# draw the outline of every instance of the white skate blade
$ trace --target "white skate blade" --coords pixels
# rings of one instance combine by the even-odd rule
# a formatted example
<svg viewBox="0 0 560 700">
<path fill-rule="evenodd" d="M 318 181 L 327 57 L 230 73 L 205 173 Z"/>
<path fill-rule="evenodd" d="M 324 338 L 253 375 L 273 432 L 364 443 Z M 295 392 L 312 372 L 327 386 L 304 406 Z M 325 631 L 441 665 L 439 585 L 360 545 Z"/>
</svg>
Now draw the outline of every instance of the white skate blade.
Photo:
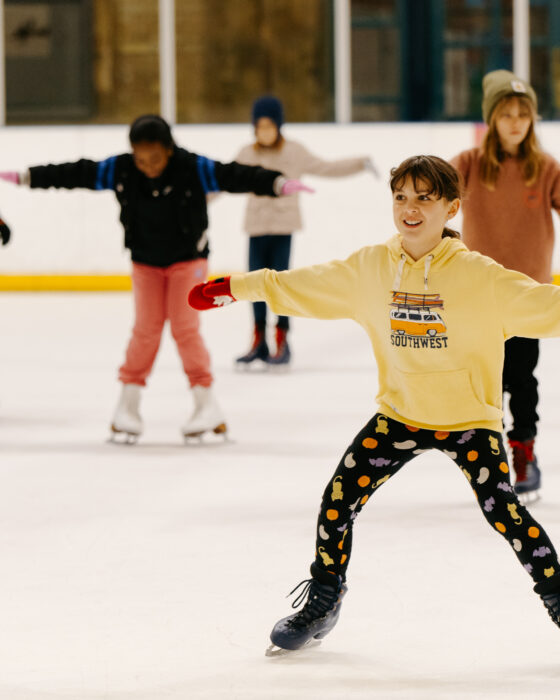
<svg viewBox="0 0 560 700">
<path fill-rule="evenodd" d="M 198 444 L 220 444 L 228 442 L 231 442 L 227 431 L 227 427 L 225 423 L 220 423 L 219 425 L 212 429 L 187 432 L 183 431 L 183 437 L 186 444 L 191 444 L 194 442 Z"/>
<path fill-rule="evenodd" d="M 536 490 L 516 495 L 520 503 L 525 506 L 535 503 L 541 499 L 540 490 Z"/>
<path fill-rule="evenodd" d="M 140 433 L 133 433 L 116 429 L 113 424 L 111 427 L 111 434 L 107 441 L 107 442 L 115 444 L 125 444 L 129 445 L 136 444 L 140 436 Z"/>
<path fill-rule="evenodd" d="M 311 639 L 304 645 L 298 649 L 292 650 L 284 649 L 273 644 L 269 645 L 265 652 L 265 656 L 270 657 L 281 657 L 293 655 L 313 647 L 317 646 L 321 644 L 321 640 L 317 639 Z"/>
<path fill-rule="evenodd" d="M 119 436 L 115 435 L 111 435 L 107 440 L 108 443 L 118 445 L 137 445 L 139 436 L 131 434 L 123 435 L 125 434 L 120 434 Z"/>
<path fill-rule="evenodd" d="M 258 359 L 248 363 L 236 361 L 234 363 L 234 367 L 237 372 L 244 373 L 261 373 L 269 371 L 269 364 L 265 361 Z"/>
</svg>

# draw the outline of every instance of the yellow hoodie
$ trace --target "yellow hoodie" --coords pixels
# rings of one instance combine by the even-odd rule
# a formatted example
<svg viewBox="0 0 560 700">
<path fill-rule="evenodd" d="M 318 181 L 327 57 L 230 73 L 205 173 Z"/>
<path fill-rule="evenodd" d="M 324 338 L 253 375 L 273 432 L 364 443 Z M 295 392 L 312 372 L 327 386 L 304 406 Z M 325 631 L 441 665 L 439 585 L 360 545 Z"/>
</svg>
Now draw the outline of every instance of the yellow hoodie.
<svg viewBox="0 0 560 700">
<path fill-rule="evenodd" d="M 281 272 L 265 269 L 231 277 L 231 292 L 237 300 L 265 301 L 276 314 L 327 319 L 353 318 L 369 335 L 378 366 L 379 391 L 376 398 L 381 412 L 394 419 L 419 428 L 451 430 L 481 428 L 502 431 L 502 372 L 504 356 L 504 340 L 512 336 L 547 337 L 560 335 L 560 288 L 550 284 L 540 284 L 523 274 L 506 269 L 489 258 L 470 250 L 458 239 L 445 238 L 428 254 L 415 262 L 402 248 L 399 235 L 384 244 L 361 248 L 347 259 Z"/>
</svg>

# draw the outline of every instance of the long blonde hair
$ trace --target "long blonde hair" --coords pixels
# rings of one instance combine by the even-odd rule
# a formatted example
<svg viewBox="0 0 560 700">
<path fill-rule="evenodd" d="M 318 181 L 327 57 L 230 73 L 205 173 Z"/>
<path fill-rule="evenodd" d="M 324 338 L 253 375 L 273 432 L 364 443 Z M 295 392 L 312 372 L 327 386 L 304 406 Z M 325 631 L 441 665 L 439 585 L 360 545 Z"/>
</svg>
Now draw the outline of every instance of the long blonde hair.
<svg viewBox="0 0 560 700">
<path fill-rule="evenodd" d="M 480 166 L 480 174 L 483 184 L 490 190 L 494 190 L 501 168 L 501 164 L 507 155 L 501 146 L 496 124 L 497 118 L 501 109 L 512 100 L 518 100 L 519 106 L 528 109 L 531 115 L 531 123 L 526 136 L 519 146 L 518 158 L 522 172 L 524 181 L 527 186 L 533 185 L 539 177 L 542 165 L 542 154 L 535 132 L 536 113 L 533 104 L 529 98 L 523 95 L 512 95 L 502 98 L 492 113 L 490 118 L 489 127 L 481 145 L 482 154 Z"/>
</svg>

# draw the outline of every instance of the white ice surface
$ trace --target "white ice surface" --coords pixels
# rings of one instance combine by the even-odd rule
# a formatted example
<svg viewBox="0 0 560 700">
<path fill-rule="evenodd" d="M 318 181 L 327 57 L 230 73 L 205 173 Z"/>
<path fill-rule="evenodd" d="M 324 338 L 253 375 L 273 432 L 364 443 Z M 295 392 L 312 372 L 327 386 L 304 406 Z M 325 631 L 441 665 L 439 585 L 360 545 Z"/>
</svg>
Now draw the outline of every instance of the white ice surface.
<svg viewBox="0 0 560 700">
<path fill-rule="evenodd" d="M 293 321 L 294 370 L 282 375 L 234 373 L 232 358 L 246 348 L 249 338 L 249 306 L 242 303 L 204 315 L 204 331 L 213 356 L 218 396 L 228 418 L 231 444 L 185 447 L 178 430 L 192 404 L 168 331 L 142 404 L 147 431 L 138 446 L 116 446 L 105 442 L 118 390 L 116 375 L 133 319 L 130 294 L 0 295 L 0 700 L 229 700 L 502 699 L 558 698 L 560 694 L 560 635 L 532 590 L 532 583 L 503 539 L 493 532 L 480 515 L 467 482 L 454 464 L 434 452 L 420 456 L 378 492 L 357 520 L 347 594 L 338 626 L 318 647 L 288 658 L 270 659 L 263 656 L 273 622 L 291 611 L 285 595 L 307 575 L 314 548 L 314 525 L 322 491 L 346 446 L 374 411 L 375 367 L 365 333 L 349 322 Z M 542 342 L 540 458 L 544 473 L 544 499 L 531 510 L 560 547 L 560 466 L 558 454 L 560 373 L 557 368 L 560 340 Z"/>
</svg>

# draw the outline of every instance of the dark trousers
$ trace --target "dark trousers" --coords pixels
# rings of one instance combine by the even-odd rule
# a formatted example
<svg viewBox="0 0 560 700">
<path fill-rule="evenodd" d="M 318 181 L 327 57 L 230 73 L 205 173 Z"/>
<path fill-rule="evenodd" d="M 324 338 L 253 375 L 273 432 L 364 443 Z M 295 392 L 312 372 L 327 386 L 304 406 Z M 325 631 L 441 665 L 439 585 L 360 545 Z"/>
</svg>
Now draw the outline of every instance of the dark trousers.
<svg viewBox="0 0 560 700">
<path fill-rule="evenodd" d="M 539 418 L 536 410 L 538 402 L 538 382 L 534 375 L 539 355 L 539 341 L 535 339 L 515 337 L 505 341 L 505 356 L 503 372 L 503 391 L 509 394 L 509 407 L 512 418 L 512 427 L 507 433 L 509 439 L 522 441 L 534 438 L 537 432 L 537 422 Z"/>
<path fill-rule="evenodd" d="M 324 493 L 318 521 L 315 564 L 321 568 L 345 577 L 352 546 L 352 532 L 355 520 L 363 507 L 380 487 L 421 451 L 437 449 L 449 456 L 463 472 L 476 496 L 483 515 L 493 529 L 506 539 L 520 562 L 535 582 L 541 582 L 560 571 L 557 554 L 545 531 L 519 502 L 511 485 L 507 460 L 501 433 L 484 429 L 473 429 L 463 432 L 434 431 L 410 427 L 377 413 L 358 434 L 346 451 Z M 411 546 L 415 546 L 413 533 L 411 533 Z"/>
<path fill-rule="evenodd" d="M 268 235 L 251 236 L 249 243 L 249 270 L 252 271 L 264 268 L 281 271 L 289 268 L 292 234 L 266 234 Z M 266 325 L 267 306 L 265 302 L 253 302 L 253 309 L 254 320 L 257 327 L 264 329 Z M 278 316 L 277 326 L 286 330 L 289 328 L 289 319 L 285 316 Z"/>
</svg>

